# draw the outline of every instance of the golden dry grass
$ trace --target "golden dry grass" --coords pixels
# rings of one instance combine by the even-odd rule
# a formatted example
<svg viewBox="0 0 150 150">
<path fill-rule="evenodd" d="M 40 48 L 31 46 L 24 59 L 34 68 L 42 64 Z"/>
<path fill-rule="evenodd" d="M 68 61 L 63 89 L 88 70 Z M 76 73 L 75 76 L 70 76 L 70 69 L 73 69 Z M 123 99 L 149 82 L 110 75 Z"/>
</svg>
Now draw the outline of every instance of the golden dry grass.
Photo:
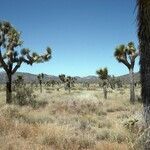
<svg viewBox="0 0 150 150">
<path fill-rule="evenodd" d="M 5 105 L 5 94 L 2 90 L 0 93 L 0 147 L 1 150 L 46 150 L 52 149 L 65 150 L 77 150 L 81 149 L 98 150 L 125 150 L 132 149 L 133 144 L 135 139 L 137 135 L 132 128 L 128 128 L 123 124 L 132 118 L 141 119 L 139 114 L 141 113 L 142 109 L 142 105 L 138 103 L 132 106 L 129 102 L 129 90 L 127 89 L 118 90 L 110 91 L 108 94 L 108 99 L 106 100 L 103 99 L 103 93 L 101 89 L 95 88 L 87 90 L 79 88 L 75 89 L 69 94 L 61 88 L 60 91 L 50 89 L 44 90 L 42 94 L 37 90 L 35 92 L 38 101 L 46 101 L 49 103 L 44 107 L 40 107 L 35 109 L 31 107 L 27 106 L 22 107 L 13 105 Z M 139 89 L 137 89 L 136 93 L 139 94 Z M 138 129 L 135 131 L 138 132 Z"/>
</svg>

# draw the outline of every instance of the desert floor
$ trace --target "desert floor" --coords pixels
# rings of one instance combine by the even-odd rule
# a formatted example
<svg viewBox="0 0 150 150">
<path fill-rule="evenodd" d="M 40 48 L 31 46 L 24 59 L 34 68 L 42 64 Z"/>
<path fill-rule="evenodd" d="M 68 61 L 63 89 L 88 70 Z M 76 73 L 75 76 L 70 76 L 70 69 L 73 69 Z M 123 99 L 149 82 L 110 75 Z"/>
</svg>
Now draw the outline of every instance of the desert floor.
<svg viewBox="0 0 150 150">
<path fill-rule="evenodd" d="M 58 91 L 53 88 L 44 88 L 41 94 L 38 87 L 34 92 L 37 100 L 40 104 L 38 108 L 33 108 L 29 106 L 7 105 L 5 103 L 5 92 L 1 88 L 0 95 L 0 149 L 3 150 L 62 150 L 76 150 L 80 149 L 99 150 L 125 150 L 132 149 L 136 138 L 140 135 L 141 125 L 138 120 L 142 120 L 142 103 L 136 102 L 133 106 L 129 102 L 129 89 L 119 89 L 113 90 L 109 89 L 108 96 L 107 100 L 103 99 L 103 90 L 98 88 L 88 89 L 77 89 L 72 90 L 70 94 L 62 88 Z M 140 88 L 136 88 L 136 95 L 140 95 Z"/>
</svg>

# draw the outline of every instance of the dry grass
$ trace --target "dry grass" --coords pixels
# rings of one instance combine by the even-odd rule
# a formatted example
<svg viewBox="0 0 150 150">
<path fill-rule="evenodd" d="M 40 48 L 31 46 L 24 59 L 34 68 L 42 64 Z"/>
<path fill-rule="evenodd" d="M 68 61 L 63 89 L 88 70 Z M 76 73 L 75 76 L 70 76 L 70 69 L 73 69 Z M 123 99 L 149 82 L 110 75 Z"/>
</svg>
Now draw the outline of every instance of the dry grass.
<svg viewBox="0 0 150 150">
<path fill-rule="evenodd" d="M 135 133 L 125 127 L 124 124 L 126 122 L 132 117 L 137 119 L 137 114 L 141 109 L 141 105 L 137 103 L 135 106 L 131 106 L 129 102 L 128 90 L 121 90 L 123 97 L 119 90 L 109 92 L 108 96 L 108 100 L 103 100 L 103 91 L 93 87 L 89 90 L 80 89 L 79 91 L 80 87 L 78 87 L 70 94 L 62 89 L 58 91 L 54 89 L 45 89 L 41 95 L 38 90 L 34 91 L 38 98 L 37 100 L 38 102 L 45 101 L 48 103 L 45 107 L 40 107 L 35 109 L 29 106 L 20 107 L 20 106 L 9 105 L 5 105 L 5 94 L 2 90 L 0 93 L 1 98 L 0 101 L 0 149 L 5 150 L 28 150 L 45 150 L 49 149 L 68 150 L 77 150 L 81 149 L 98 150 L 124 150 L 131 149 L 136 135 Z"/>
</svg>

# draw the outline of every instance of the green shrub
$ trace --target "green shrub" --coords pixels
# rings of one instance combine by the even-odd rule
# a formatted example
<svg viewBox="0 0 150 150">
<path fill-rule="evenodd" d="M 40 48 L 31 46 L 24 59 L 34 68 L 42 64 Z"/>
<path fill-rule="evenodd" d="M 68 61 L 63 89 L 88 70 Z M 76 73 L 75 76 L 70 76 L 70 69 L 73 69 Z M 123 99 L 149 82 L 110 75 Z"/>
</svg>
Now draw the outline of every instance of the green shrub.
<svg viewBox="0 0 150 150">
<path fill-rule="evenodd" d="M 29 105 L 34 106 L 36 102 L 35 99 L 36 97 L 33 93 L 33 89 L 30 87 L 26 85 L 21 85 L 15 88 L 15 92 L 13 97 L 14 103 L 21 106 L 25 105 Z"/>
</svg>

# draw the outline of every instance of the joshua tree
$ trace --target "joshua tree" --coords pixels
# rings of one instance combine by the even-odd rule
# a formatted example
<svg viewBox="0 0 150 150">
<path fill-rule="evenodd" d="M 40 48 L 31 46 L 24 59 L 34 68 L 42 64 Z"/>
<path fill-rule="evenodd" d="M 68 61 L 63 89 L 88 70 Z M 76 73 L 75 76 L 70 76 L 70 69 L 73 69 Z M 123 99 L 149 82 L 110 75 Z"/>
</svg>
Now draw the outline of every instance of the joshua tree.
<svg viewBox="0 0 150 150">
<path fill-rule="evenodd" d="M 3 22 L 0 22 L 0 67 L 2 67 L 5 71 L 7 76 L 6 89 L 6 103 L 12 103 L 12 75 L 19 69 L 23 62 L 24 63 L 31 65 L 34 63 L 42 62 L 47 61 L 51 58 L 51 50 L 48 46 L 47 50 L 47 54 L 46 52 L 44 55 L 39 55 L 36 53 L 34 53 L 30 54 L 30 50 L 26 48 L 21 49 L 20 52 L 17 51 L 22 44 L 23 43 L 20 38 L 20 32 L 19 32 L 8 22 Z"/>
<path fill-rule="evenodd" d="M 25 84 L 24 81 L 24 79 L 22 75 L 17 75 L 17 78 L 12 82 L 14 83 L 13 87 L 14 91 L 18 88 L 19 88 Z"/>
<path fill-rule="evenodd" d="M 117 79 L 116 82 L 116 84 L 118 88 L 122 88 L 123 86 L 122 81 L 119 79 Z"/>
<path fill-rule="evenodd" d="M 51 80 L 51 85 L 53 88 L 56 83 L 56 81 L 55 80 Z"/>
<path fill-rule="evenodd" d="M 44 84 L 47 86 L 55 87 L 53 86 L 58 83 L 56 82 L 58 81 L 53 80 L 49 80 Z"/>
<path fill-rule="evenodd" d="M 112 76 L 110 76 L 108 79 L 110 87 L 112 88 L 110 89 L 115 89 L 116 81 L 116 80 L 115 76 L 110 77 Z"/>
<path fill-rule="evenodd" d="M 129 69 L 130 83 L 130 102 L 133 103 L 135 102 L 135 98 L 134 83 L 134 71 L 135 59 L 137 58 L 138 54 L 138 52 L 136 52 L 136 49 L 133 42 L 129 42 L 127 46 L 123 45 L 123 44 L 118 46 L 115 50 L 114 55 L 118 61 L 118 62 L 122 63 Z"/>
<path fill-rule="evenodd" d="M 69 76 L 66 77 L 64 74 L 60 74 L 62 75 L 59 75 L 59 78 L 62 82 L 63 83 L 67 84 L 65 85 L 65 89 L 68 89 L 69 93 L 71 92 L 71 86 L 75 83 L 76 79 L 76 78 Z"/>
<path fill-rule="evenodd" d="M 90 83 L 88 82 L 84 82 L 83 85 L 83 87 L 86 87 L 88 89 L 90 87 Z"/>
<path fill-rule="evenodd" d="M 107 99 L 107 87 L 108 81 L 107 83 L 108 77 L 108 69 L 106 68 L 102 68 L 98 70 L 97 69 L 96 73 L 103 82 L 103 83 L 102 87 L 103 85 L 104 98 Z"/>
<path fill-rule="evenodd" d="M 142 91 L 141 92 L 143 104 L 144 105 L 145 119 L 148 126 L 150 125 L 150 1 L 148 0 L 137 0 L 138 12 L 138 18 L 137 16 L 138 22 L 138 34 L 140 47 L 140 67 L 141 79 L 141 83 Z"/>
<path fill-rule="evenodd" d="M 40 85 L 40 91 L 42 94 L 42 83 L 44 78 L 44 74 L 42 73 L 38 75 L 37 78 Z"/>
<path fill-rule="evenodd" d="M 15 84 L 18 85 L 22 84 L 24 81 L 24 79 L 22 75 L 18 75 L 16 81 L 15 79 Z"/>
</svg>

